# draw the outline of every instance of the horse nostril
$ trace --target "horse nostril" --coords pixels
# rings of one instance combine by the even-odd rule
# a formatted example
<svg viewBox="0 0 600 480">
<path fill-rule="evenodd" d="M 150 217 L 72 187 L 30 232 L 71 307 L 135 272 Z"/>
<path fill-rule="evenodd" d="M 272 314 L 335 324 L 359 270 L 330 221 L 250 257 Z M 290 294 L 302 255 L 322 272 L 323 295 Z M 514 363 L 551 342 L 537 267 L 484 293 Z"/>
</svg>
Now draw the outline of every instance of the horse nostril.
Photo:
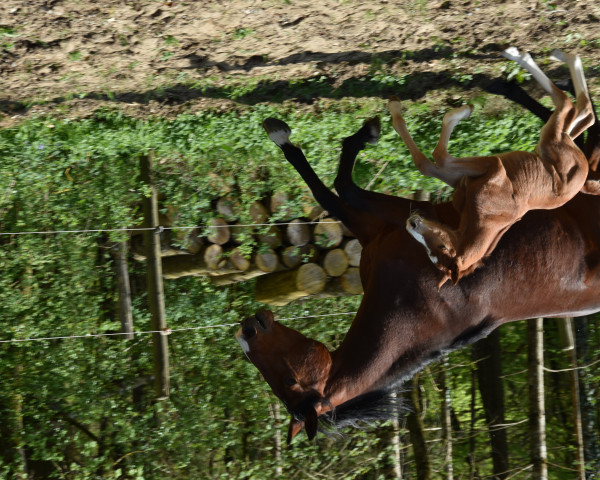
<svg viewBox="0 0 600 480">
<path fill-rule="evenodd" d="M 242 328 L 242 332 L 245 339 L 247 339 L 251 338 L 257 334 L 257 332 L 255 328 L 251 326 L 245 326 Z"/>
<path fill-rule="evenodd" d="M 414 219 L 410 219 L 412 220 L 409 220 L 409 224 L 411 228 L 416 229 L 417 227 L 417 223 Z"/>
</svg>

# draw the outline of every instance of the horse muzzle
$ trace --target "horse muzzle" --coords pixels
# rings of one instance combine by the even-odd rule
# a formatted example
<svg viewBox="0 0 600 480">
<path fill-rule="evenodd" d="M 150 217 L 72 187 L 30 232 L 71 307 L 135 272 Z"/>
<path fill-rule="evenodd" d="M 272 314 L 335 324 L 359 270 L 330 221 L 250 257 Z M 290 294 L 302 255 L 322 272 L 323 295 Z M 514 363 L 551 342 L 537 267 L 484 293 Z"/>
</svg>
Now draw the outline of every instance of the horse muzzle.
<svg viewBox="0 0 600 480">
<path fill-rule="evenodd" d="M 261 310 L 257 312 L 255 316 L 248 317 L 241 322 L 241 327 L 236 334 L 235 337 L 242 347 L 245 353 L 248 353 L 250 349 L 248 341 L 257 335 L 269 333 L 271 331 L 274 320 L 273 316 L 271 312 Z"/>
</svg>

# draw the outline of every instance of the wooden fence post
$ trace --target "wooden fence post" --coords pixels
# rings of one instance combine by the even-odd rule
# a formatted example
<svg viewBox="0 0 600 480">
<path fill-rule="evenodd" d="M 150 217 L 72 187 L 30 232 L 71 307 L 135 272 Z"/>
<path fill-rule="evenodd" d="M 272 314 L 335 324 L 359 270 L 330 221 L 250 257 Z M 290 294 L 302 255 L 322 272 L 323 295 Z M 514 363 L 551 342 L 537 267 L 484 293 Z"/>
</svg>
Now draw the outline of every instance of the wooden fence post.
<svg viewBox="0 0 600 480">
<path fill-rule="evenodd" d="M 164 292 L 163 288 L 161 254 L 157 196 L 153 181 L 152 171 L 153 151 L 146 155 L 141 155 L 140 160 L 141 181 L 148 186 L 150 191 L 150 197 L 143 197 L 144 227 L 152 230 L 144 230 L 144 244 L 146 249 L 148 289 L 148 299 L 151 316 L 151 329 L 156 332 L 152 334 L 153 343 L 154 375 L 155 394 L 158 400 L 163 400 L 169 397 L 170 384 L 169 377 L 169 360 L 168 345 L 166 333 L 166 319 L 164 301 Z"/>
</svg>

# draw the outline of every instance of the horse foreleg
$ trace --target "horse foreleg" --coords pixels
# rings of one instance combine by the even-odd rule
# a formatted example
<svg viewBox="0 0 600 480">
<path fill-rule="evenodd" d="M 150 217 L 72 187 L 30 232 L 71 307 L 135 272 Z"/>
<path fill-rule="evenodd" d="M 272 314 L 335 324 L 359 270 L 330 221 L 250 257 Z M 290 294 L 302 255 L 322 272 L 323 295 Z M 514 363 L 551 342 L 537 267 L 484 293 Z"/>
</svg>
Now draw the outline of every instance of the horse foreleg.
<svg viewBox="0 0 600 480">
<path fill-rule="evenodd" d="M 483 174 L 487 171 L 488 157 L 477 157 L 455 158 L 448 154 L 447 145 L 453 129 L 460 120 L 468 117 L 472 111 L 472 106 L 468 105 L 452 110 L 445 115 L 439 140 L 433 154 L 435 163 L 430 162 L 428 158 L 420 151 L 407 129 L 406 124 L 401 114 L 401 102 L 393 96 L 389 103 L 389 109 L 392 115 L 393 124 L 394 128 L 406 144 L 417 168 L 422 174 L 439 179 L 455 189 L 462 176 L 478 176 Z"/>
<path fill-rule="evenodd" d="M 316 201 L 332 215 L 345 223 L 349 222 L 351 219 L 346 207 L 339 197 L 326 187 L 316 174 L 308 162 L 301 149 L 290 142 L 289 137 L 291 133 L 290 127 L 284 122 L 280 120 L 272 118 L 268 118 L 263 121 L 263 126 L 269 137 L 282 151 L 285 157 L 301 176 L 309 187 Z"/>
</svg>

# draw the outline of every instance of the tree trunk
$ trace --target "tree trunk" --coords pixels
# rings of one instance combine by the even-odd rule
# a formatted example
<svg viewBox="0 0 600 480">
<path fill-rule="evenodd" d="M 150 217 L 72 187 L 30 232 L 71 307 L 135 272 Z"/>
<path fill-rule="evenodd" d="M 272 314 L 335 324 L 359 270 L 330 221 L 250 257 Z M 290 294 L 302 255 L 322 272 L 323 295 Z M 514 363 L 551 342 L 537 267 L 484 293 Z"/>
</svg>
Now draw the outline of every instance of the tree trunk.
<svg viewBox="0 0 600 480">
<path fill-rule="evenodd" d="M 394 417 L 392 422 L 393 426 L 391 444 L 392 442 L 393 455 L 392 459 L 393 463 L 393 478 L 400 480 L 402 479 L 402 460 L 401 437 L 401 432 L 399 415 L 399 411 L 398 414 Z M 392 394 L 394 398 L 398 396 L 397 392 L 393 392 Z"/>
<path fill-rule="evenodd" d="M 545 403 L 543 351 L 543 318 L 530 319 L 527 324 L 528 360 L 529 415 L 530 447 L 530 453 L 533 466 L 532 475 L 532 480 L 544 480 L 548 479 L 547 464 L 548 460 L 547 455 L 545 420 Z"/>
<path fill-rule="evenodd" d="M 119 318 L 121 325 L 122 338 L 130 340 L 134 338 L 133 331 L 133 321 L 131 305 L 131 292 L 127 256 L 127 242 L 120 242 L 114 246 L 113 250 L 115 261 L 118 291 Z"/>
<path fill-rule="evenodd" d="M 17 393 L 18 389 L 9 388 L 0 398 L 0 414 L 3 418 L 0 422 L 0 464 L 4 473 L 11 479 L 19 480 L 28 478 L 28 467 L 27 458 L 23 444 L 22 433 L 24 429 L 23 416 L 22 412 L 23 408 L 23 396 L 19 393 Z M 17 382 L 18 382 L 22 374 L 22 368 L 17 365 L 12 373 Z M 17 350 L 8 347 L 7 351 L 12 349 L 13 353 Z"/>
<path fill-rule="evenodd" d="M 579 384 L 577 366 L 577 358 L 573 333 L 573 318 L 563 318 L 559 320 L 560 341 L 568 358 L 570 371 L 569 372 L 573 421 L 573 433 L 575 442 L 577 449 L 577 457 L 576 461 L 577 469 L 577 474 L 575 478 L 579 480 L 585 480 L 585 463 L 581 414 L 579 402 Z"/>
<path fill-rule="evenodd" d="M 472 350 L 474 358 L 477 362 L 477 369 L 478 381 L 490 437 L 493 466 L 493 480 L 506 479 L 509 470 L 507 437 L 505 429 L 500 426 L 505 423 L 504 410 L 504 395 L 501 366 L 500 332 L 495 330 L 485 338 L 475 343 Z"/>
<path fill-rule="evenodd" d="M 597 412 L 595 406 L 598 393 L 595 390 L 593 382 L 593 372 L 582 368 L 579 372 L 580 403 L 584 444 L 584 453 L 589 472 L 600 472 L 600 451 L 599 434 L 600 430 L 599 419 L 596 418 Z M 588 317 L 578 317 L 574 319 L 575 329 L 575 339 L 577 356 L 579 365 L 585 365 L 593 361 L 593 357 L 590 353 L 590 334 L 588 322 Z"/>
<path fill-rule="evenodd" d="M 275 467 L 275 478 L 279 478 L 283 475 L 282 460 L 282 449 L 281 422 L 280 405 L 278 401 L 273 403 L 269 403 L 269 408 L 270 416 L 274 422 L 275 426 L 274 431 L 274 445 Z"/>
<path fill-rule="evenodd" d="M 476 435 L 475 431 L 476 419 L 476 394 L 477 390 L 476 385 L 477 372 L 475 367 L 472 367 L 471 372 L 470 419 L 469 442 L 469 454 L 467 458 L 467 461 L 469 465 L 469 479 L 472 480 L 479 477 L 476 460 Z"/>
<path fill-rule="evenodd" d="M 407 417 L 407 424 L 415 458 L 416 470 L 418 480 L 431 480 L 431 469 L 425 437 L 424 427 L 421 416 L 421 412 L 419 389 L 419 376 L 417 373 L 412 381 L 412 387 L 411 391 L 407 393 L 407 399 L 411 412 Z"/>
<path fill-rule="evenodd" d="M 441 408 L 441 420 L 444 444 L 445 444 L 445 455 L 444 462 L 446 469 L 446 479 L 451 480 L 453 479 L 453 441 L 452 434 L 451 411 L 451 391 L 448 385 L 447 378 L 448 358 L 444 356 L 443 367 L 439 376 L 440 392 L 442 397 Z"/>
</svg>

